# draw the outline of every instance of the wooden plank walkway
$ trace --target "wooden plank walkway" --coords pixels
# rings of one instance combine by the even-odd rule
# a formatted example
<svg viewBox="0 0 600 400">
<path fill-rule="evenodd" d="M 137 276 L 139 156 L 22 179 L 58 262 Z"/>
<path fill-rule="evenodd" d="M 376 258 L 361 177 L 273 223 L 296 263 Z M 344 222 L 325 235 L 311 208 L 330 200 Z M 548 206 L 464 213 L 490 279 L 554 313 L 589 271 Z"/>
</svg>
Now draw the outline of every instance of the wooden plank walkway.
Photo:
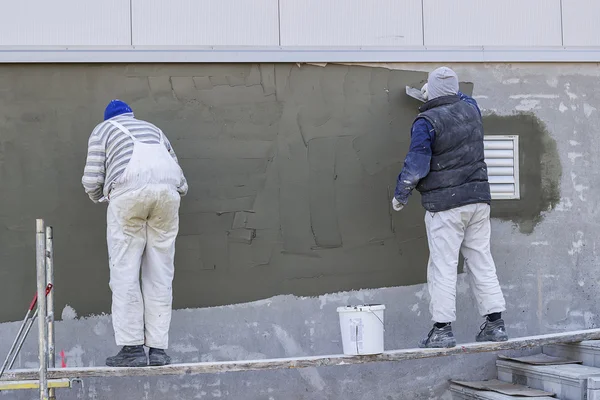
<svg viewBox="0 0 600 400">
<path fill-rule="evenodd" d="M 558 333 L 512 339 L 506 342 L 490 343 L 492 342 L 463 344 L 451 349 L 407 349 L 387 351 L 379 355 L 367 356 L 328 355 L 304 357 L 254 360 L 176 364 L 159 367 L 125 368 L 103 367 L 93 367 L 48 369 L 48 379 L 100 377 L 154 376 L 173 375 L 191 375 L 230 372 L 284 369 L 291 369 L 315 367 L 354 365 L 378 362 L 391 362 L 457 355 L 520 349 L 536 347 L 556 343 L 573 343 L 588 340 L 600 340 L 600 329 L 587 330 Z M 2 380 L 37 380 L 39 376 L 37 368 L 33 370 L 10 370 L 5 372 Z"/>
</svg>

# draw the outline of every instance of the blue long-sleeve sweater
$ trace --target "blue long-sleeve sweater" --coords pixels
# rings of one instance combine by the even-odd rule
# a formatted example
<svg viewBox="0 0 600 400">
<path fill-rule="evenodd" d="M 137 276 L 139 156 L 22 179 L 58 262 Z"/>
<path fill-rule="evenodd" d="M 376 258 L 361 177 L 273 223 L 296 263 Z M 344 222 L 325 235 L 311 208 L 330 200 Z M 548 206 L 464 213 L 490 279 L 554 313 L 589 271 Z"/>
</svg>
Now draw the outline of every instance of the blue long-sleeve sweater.
<svg viewBox="0 0 600 400">
<path fill-rule="evenodd" d="M 435 138 L 435 131 L 431 123 L 423 118 L 417 118 L 413 124 L 411 130 L 411 141 L 409 151 L 405 159 L 403 168 L 398 177 L 395 193 L 395 197 L 398 202 L 405 205 L 408 201 L 408 198 L 421 179 L 425 178 L 429 174 L 432 152 L 432 145 Z M 476 101 L 472 98 L 460 92 L 458 93 L 460 99 L 467 102 L 475 107 L 481 116 L 481 112 Z"/>
</svg>

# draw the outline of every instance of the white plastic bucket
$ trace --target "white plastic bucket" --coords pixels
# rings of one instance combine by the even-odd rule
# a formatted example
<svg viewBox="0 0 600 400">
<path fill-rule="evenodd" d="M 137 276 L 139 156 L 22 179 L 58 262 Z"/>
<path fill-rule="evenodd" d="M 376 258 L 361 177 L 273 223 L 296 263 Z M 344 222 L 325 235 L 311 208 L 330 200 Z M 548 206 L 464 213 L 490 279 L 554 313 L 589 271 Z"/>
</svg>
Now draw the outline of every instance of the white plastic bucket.
<svg viewBox="0 0 600 400">
<path fill-rule="evenodd" d="M 370 355 L 383 353 L 384 349 L 384 315 L 385 305 L 373 304 L 371 305 L 366 305 L 339 307 L 337 311 L 339 315 L 343 347 L 343 351 L 345 355 Z"/>
</svg>

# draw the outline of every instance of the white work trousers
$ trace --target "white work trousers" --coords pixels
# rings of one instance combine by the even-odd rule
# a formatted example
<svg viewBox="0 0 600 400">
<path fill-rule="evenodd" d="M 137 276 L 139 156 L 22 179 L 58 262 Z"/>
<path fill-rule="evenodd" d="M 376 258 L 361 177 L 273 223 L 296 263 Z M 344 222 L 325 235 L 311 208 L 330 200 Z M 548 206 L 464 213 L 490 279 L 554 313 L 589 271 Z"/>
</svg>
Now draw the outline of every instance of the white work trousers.
<svg viewBox="0 0 600 400">
<path fill-rule="evenodd" d="M 172 285 L 174 270 L 175 240 L 178 233 L 180 196 L 177 190 L 183 175 L 181 169 L 169 154 L 164 144 L 162 134 L 159 144 L 149 144 L 141 142 L 119 123 L 111 121 L 113 125 L 128 135 L 133 140 L 133 154 L 121 177 L 110 193 L 107 217 L 107 235 L 110 269 L 110 287 L 113 294 L 112 317 L 117 345 L 140 345 L 167 350 L 172 308 Z M 142 287 L 140 291 L 140 268 L 141 269 Z"/>
<path fill-rule="evenodd" d="M 428 266 L 428 285 L 430 296 L 430 310 L 433 322 L 446 323 L 456 321 L 456 297 L 457 269 L 460 251 L 465 261 L 465 267 L 480 315 L 484 316 L 492 313 L 505 311 L 505 300 L 496 274 L 496 270 L 490 249 L 491 228 L 490 223 L 490 206 L 484 203 L 468 205 L 445 211 L 434 213 L 426 212 L 425 219 L 430 254 Z"/>
<path fill-rule="evenodd" d="M 175 240 L 178 233 L 180 196 L 174 187 L 162 185 L 150 185 L 144 188 L 126 192 L 110 200 L 107 216 L 107 235 L 110 269 L 110 287 L 112 291 L 112 318 L 116 341 L 119 346 L 144 344 L 149 347 L 167 349 L 172 307 L 172 285 L 174 270 Z M 142 287 L 140 291 L 140 268 L 141 273 Z"/>
</svg>

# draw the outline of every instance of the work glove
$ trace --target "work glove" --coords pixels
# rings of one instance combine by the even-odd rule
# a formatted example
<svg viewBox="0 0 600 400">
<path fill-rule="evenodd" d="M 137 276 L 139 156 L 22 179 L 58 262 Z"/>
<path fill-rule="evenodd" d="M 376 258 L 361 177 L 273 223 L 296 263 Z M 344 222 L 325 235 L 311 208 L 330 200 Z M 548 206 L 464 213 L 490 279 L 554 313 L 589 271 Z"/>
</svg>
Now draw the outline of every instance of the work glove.
<svg viewBox="0 0 600 400">
<path fill-rule="evenodd" d="M 427 100 L 428 102 L 428 92 L 427 90 L 428 86 L 426 82 L 421 89 L 421 93 L 426 102 Z"/>
<path fill-rule="evenodd" d="M 393 198 L 392 203 L 393 209 L 396 211 L 401 211 L 403 209 L 404 205 L 397 201 L 396 198 Z"/>
</svg>

